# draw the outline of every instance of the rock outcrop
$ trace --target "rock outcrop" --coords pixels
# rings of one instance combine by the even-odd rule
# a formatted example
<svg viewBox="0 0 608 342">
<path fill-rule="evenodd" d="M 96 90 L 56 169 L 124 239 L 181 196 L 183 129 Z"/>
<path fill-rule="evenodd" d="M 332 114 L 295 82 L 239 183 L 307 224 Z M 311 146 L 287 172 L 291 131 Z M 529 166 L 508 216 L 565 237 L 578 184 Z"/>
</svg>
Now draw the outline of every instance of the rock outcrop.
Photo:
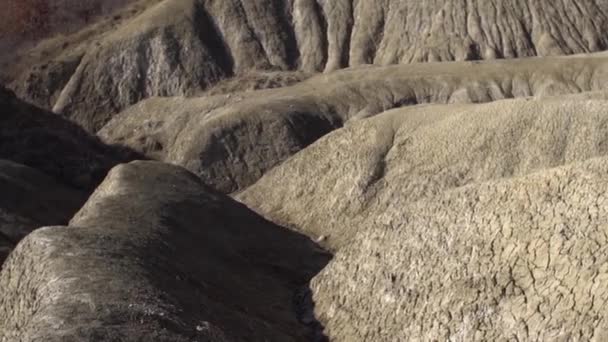
<svg viewBox="0 0 608 342">
<path fill-rule="evenodd" d="M 514 97 L 539 97 L 605 89 L 608 83 L 608 59 L 602 54 L 583 56 L 484 62 L 432 63 L 399 66 L 355 68 L 316 76 L 290 87 L 268 90 L 195 98 L 152 98 L 127 109 L 108 123 L 99 133 L 103 141 L 112 144 L 123 144 L 153 158 L 181 165 L 200 176 L 210 185 L 226 193 L 242 190 L 257 180 L 267 171 L 325 134 L 345 124 L 366 118 L 396 107 L 430 103 L 458 103 L 485 102 Z"/>
<path fill-rule="evenodd" d="M 114 340 L 137 341 L 301 341 L 309 338 L 310 330 L 298 321 L 294 298 L 300 288 L 327 263 L 329 255 L 307 238 L 266 221 L 239 203 L 208 188 L 195 176 L 179 167 L 153 162 L 135 162 L 115 167 L 67 227 L 43 227 L 26 237 L 9 257 L 0 276 L 0 341 L 65 341 Z"/>
<path fill-rule="evenodd" d="M 599 284 L 606 275 L 604 239 L 606 234 L 605 204 L 608 134 L 605 94 L 587 94 L 590 99 L 562 98 L 507 100 L 486 104 L 423 106 L 395 110 L 358 122 L 331 133 L 271 171 L 237 197 L 268 218 L 308 234 L 336 253 L 334 259 L 312 283 L 317 312 L 331 340 L 342 341 L 413 339 L 420 340 L 493 340 L 604 339 L 607 332 L 602 311 L 604 289 Z"/>
<path fill-rule="evenodd" d="M 305 0 L 272 1 L 167 0 L 150 6 L 146 12 L 110 30 L 103 31 L 73 48 L 82 52 L 80 64 L 73 74 L 63 73 L 46 89 L 35 88 L 37 103 L 54 102 L 54 110 L 62 113 L 95 132 L 115 113 L 140 100 L 151 96 L 186 95 L 208 87 L 229 76 L 253 70 L 277 70 L 328 71 L 365 64 L 385 65 L 418 62 L 487 59 L 561 55 L 604 51 L 608 41 L 604 34 L 607 28 L 608 3 L 602 0 L 540 1 L 516 0 L 512 1 L 446 0 L 421 1 L 405 0 L 360 1 L 348 0 L 327 1 Z M 19 82 L 13 86 L 25 92 L 22 97 L 29 98 L 28 89 L 33 88 L 22 83 L 30 79 L 49 79 L 47 72 L 41 69 L 42 76 L 14 77 Z M 44 101 L 44 94 L 55 98 L 60 91 L 57 101 Z M 63 50 L 60 43 L 54 50 Z M 55 64 L 46 69 L 58 69 Z"/>
<path fill-rule="evenodd" d="M 54 111 L 65 114 L 88 130 L 94 132 L 103 126 L 109 119 L 108 115 L 115 113 L 127 106 L 147 97 L 153 96 L 186 95 L 205 88 L 232 74 L 232 62 L 219 36 L 213 20 L 205 11 L 201 1 L 191 0 L 179 0 L 175 1 L 165 1 L 106 36 L 100 46 L 84 56 L 74 74 L 63 90 L 54 107 Z"/>
</svg>

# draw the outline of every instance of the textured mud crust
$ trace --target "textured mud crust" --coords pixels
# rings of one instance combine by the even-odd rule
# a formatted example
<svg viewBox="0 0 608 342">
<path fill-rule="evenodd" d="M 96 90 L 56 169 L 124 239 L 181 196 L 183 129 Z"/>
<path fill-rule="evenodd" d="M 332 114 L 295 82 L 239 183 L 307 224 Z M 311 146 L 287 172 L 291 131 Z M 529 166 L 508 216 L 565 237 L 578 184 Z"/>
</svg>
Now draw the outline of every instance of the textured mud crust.
<svg viewBox="0 0 608 342">
<path fill-rule="evenodd" d="M 395 200 L 385 212 L 362 225 L 350 245 L 339 252 L 334 260 L 313 282 L 314 299 L 320 319 L 326 326 L 325 332 L 331 339 L 339 341 L 451 340 L 459 341 L 518 340 L 605 340 L 608 336 L 605 309 L 606 291 L 603 285 L 608 277 L 606 242 L 608 224 L 606 206 L 608 159 L 600 158 L 511 180 L 477 184 L 446 192 L 429 200 L 407 203 Z"/>
<path fill-rule="evenodd" d="M 307 234 L 336 252 L 334 260 L 312 281 L 314 311 L 331 341 L 453 340 L 458 341 L 517 340 L 600 340 L 607 338 L 603 280 L 606 276 L 606 217 L 608 112 L 604 95 L 596 94 L 599 100 L 563 97 L 558 99 L 496 101 L 492 104 L 423 106 L 390 111 L 333 132 L 268 173 L 237 198 L 269 218 Z"/>
</svg>

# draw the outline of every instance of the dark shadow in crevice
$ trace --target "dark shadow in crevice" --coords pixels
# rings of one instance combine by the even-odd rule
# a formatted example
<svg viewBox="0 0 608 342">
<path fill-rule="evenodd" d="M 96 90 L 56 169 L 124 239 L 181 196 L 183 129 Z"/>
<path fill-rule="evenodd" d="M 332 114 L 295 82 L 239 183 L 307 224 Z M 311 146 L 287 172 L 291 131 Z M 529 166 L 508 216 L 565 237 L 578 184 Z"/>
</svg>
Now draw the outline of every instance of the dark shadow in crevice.
<svg viewBox="0 0 608 342">
<path fill-rule="evenodd" d="M 215 21 L 213 17 L 202 4 L 197 4 L 197 8 L 195 14 L 195 27 L 200 40 L 202 41 L 209 50 L 211 55 L 215 62 L 225 74 L 226 77 L 230 77 L 234 76 L 235 68 L 235 62 L 230 48 L 225 40 L 220 28 Z"/>
<path fill-rule="evenodd" d="M 312 290 L 310 287 L 310 283 L 309 283 L 297 289 L 294 295 L 294 308 L 299 322 L 309 328 L 309 340 L 312 342 L 329 342 L 329 338 L 325 335 L 324 331 L 325 327 L 316 316 L 314 311 L 315 305 Z"/>
<path fill-rule="evenodd" d="M 297 41 L 294 25 L 294 20 L 292 16 L 292 9 L 289 9 L 286 1 L 282 0 L 274 0 L 273 5 L 274 13 L 280 24 L 283 36 L 282 40 L 285 45 L 286 59 L 287 64 L 290 70 L 296 70 L 298 66 L 298 62 L 300 58 L 300 53 Z"/>
<path fill-rule="evenodd" d="M 147 260 L 144 266 L 151 275 L 150 282 L 156 285 L 171 306 L 179 309 L 175 314 L 183 324 L 179 324 L 169 329 L 178 334 L 187 333 L 189 327 L 196 326 L 196 322 L 207 321 L 227 332 L 236 340 L 262 340 L 277 341 L 287 336 L 297 340 L 325 341 L 322 326 L 315 318 L 303 321 L 293 300 L 329 262 L 333 256 L 305 235 L 273 223 L 256 214 L 244 205 L 207 187 L 201 195 L 170 203 L 160 210 L 162 223 L 152 235 L 156 237 L 138 248 L 141 260 Z M 305 296 L 306 301 L 312 296 Z M 301 307 L 311 307 L 307 304 Z"/>
</svg>

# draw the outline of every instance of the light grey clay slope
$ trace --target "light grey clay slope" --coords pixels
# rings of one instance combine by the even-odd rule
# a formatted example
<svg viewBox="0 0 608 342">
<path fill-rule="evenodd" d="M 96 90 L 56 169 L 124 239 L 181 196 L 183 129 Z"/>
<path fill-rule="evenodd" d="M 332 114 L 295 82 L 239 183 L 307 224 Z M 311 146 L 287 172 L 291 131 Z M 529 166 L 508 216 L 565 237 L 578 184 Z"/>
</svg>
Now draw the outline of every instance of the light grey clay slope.
<svg viewBox="0 0 608 342">
<path fill-rule="evenodd" d="M 1 66 L 0 82 L 7 82 L 22 97 L 58 114 L 29 105 L 0 87 L 0 258 L 21 238 L 0 272 L 0 342 L 119 341 L 388 341 L 608 341 L 606 306 L 608 211 L 608 0 L 137 0 L 115 20 L 105 20 L 63 37 L 53 37 Z M 145 156 L 158 161 L 116 164 Z"/>
<path fill-rule="evenodd" d="M 563 340 L 602 341 L 608 338 L 605 283 L 608 278 L 606 238 L 608 232 L 607 191 L 608 158 L 602 157 L 517 178 L 477 183 L 445 192 L 435 197 L 413 202 L 396 198 L 384 212 L 362 224 L 348 246 L 338 252 L 335 258 L 312 283 L 317 314 L 326 326 L 325 333 L 334 341 L 451 340 L 455 341 L 528 340 L 552 341 Z"/>
<path fill-rule="evenodd" d="M 565 97 L 561 98 L 506 100 L 485 104 L 439 105 L 413 107 L 389 111 L 370 119 L 359 121 L 330 134 L 266 174 L 255 184 L 238 196 L 241 200 L 276 221 L 296 227 L 312 235 L 328 235 L 327 243 L 335 249 L 348 242 L 358 227 L 350 222 L 380 215 L 395 200 L 408 202 L 438 195 L 447 190 L 473 183 L 524 175 L 536 171 L 604 155 L 608 152 L 608 111 L 605 100 L 577 100 Z"/>
<path fill-rule="evenodd" d="M 450 340 L 557 339 L 602 340 L 607 332 L 602 307 L 605 254 L 604 239 L 608 225 L 605 217 L 606 157 L 608 145 L 608 110 L 602 93 L 573 97 L 497 101 L 489 104 L 423 106 L 394 110 L 353 124 L 330 134 L 269 172 L 263 178 L 238 196 L 240 200 L 269 218 L 310 235 L 337 253 L 335 258 L 312 283 L 317 314 L 332 341 Z"/>
<path fill-rule="evenodd" d="M 207 183 L 224 192 L 232 192 L 244 189 L 258 179 L 268 170 L 330 131 L 350 122 L 366 118 L 396 107 L 425 103 L 454 103 L 487 102 L 510 97 L 546 96 L 604 89 L 608 81 L 608 59 L 602 54 L 585 56 L 527 59 L 478 63 L 430 63 L 383 67 L 362 67 L 316 76 L 294 86 L 276 89 L 198 98 L 153 98 L 131 107 L 110 121 L 99 133 L 104 142 L 124 144 L 151 157 L 184 166 L 204 179 Z"/>
</svg>

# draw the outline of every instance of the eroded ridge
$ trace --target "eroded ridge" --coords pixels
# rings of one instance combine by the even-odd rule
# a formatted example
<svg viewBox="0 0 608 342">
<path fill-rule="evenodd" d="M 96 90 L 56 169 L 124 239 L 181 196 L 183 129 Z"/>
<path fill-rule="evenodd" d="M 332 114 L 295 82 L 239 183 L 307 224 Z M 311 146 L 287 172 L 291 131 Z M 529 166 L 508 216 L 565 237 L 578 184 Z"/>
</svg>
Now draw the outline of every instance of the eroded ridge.
<svg viewBox="0 0 608 342">
<path fill-rule="evenodd" d="M 487 102 L 516 97 L 542 97 L 600 90 L 606 88 L 608 59 L 601 54 L 585 56 L 527 59 L 478 63 L 433 63 L 399 66 L 357 68 L 316 76 L 296 85 L 276 89 L 193 98 L 154 98 L 143 101 L 114 117 L 99 133 L 105 142 L 124 144 L 153 158 L 181 165 L 200 176 L 209 184 L 221 191 L 228 193 L 245 189 L 268 171 L 326 134 L 338 128 L 395 108 L 432 103 L 454 104 Z"/>
<path fill-rule="evenodd" d="M 431 1 L 399 0 L 364 1 L 346 0 L 327 1 L 307 0 L 270 1 L 264 0 L 167 0 L 156 4 L 153 0 L 145 12 L 97 35 L 66 51 L 62 47 L 65 42 L 60 39 L 39 54 L 55 56 L 13 78 L 13 85 L 22 97 L 73 117 L 89 130 L 97 130 L 106 120 L 102 117 L 89 117 L 116 113 L 128 106 L 150 96 L 166 96 L 189 95 L 207 88 L 228 77 L 245 74 L 253 70 L 299 70 L 307 72 L 329 71 L 366 64 L 386 65 L 420 62 L 448 61 L 566 55 L 603 51 L 607 44 L 606 32 L 608 4 L 602 0 L 540 1 L 516 0 L 506 2 L 498 0 L 435 0 Z"/>
<path fill-rule="evenodd" d="M 124 340 L 189 341 L 196 339 L 212 341 L 244 341 L 259 340 L 294 341 L 305 340 L 310 333 L 307 327 L 298 321 L 293 301 L 295 292 L 327 263 L 329 255 L 307 238 L 266 221 L 235 201 L 208 188 L 196 176 L 176 166 L 153 162 L 135 162 L 115 167 L 67 227 L 48 227 L 39 229 L 26 237 L 9 257 L 0 276 L 0 341 Z"/>
</svg>

